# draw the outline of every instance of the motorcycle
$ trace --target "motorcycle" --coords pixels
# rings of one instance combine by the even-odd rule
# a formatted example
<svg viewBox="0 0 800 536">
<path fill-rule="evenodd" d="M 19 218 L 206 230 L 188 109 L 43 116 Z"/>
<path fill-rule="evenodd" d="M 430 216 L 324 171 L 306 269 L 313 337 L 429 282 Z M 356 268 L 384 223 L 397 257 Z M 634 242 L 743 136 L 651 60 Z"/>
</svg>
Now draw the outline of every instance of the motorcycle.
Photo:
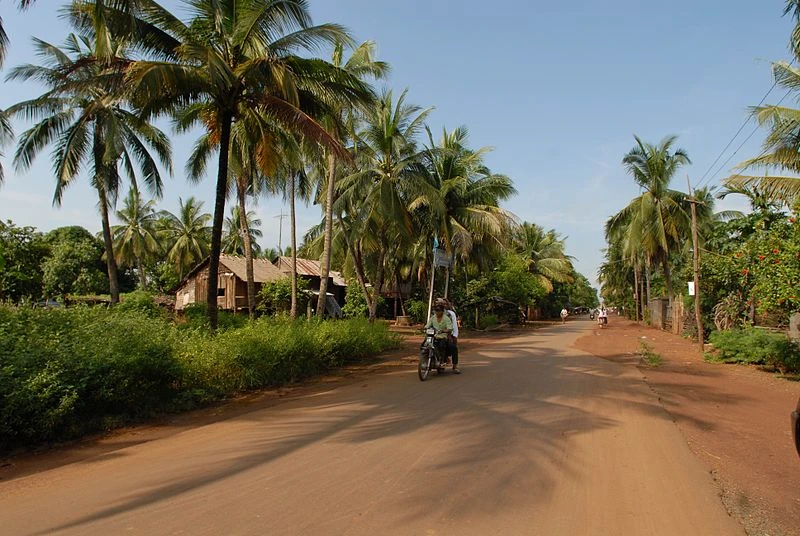
<svg viewBox="0 0 800 536">
<path fill-rule="evenodd" d="M 418 369 L 418 374 L 420 381 L 425 381 L 428 377 L 431 371 L 435 369 L 440 374 L 444 373 L 447 362 L 447 354 L 438 348 L 436 342 L 436 337 L 440 332 L 433 328 L 427 328 L 425 334 L 425 338 L 420 350 Z"/>
<path fill-rule="evenodd" d="M 597 322 L 601 329 L 605 327 L 608 323 L 608 317 L 606 316 L 598 316 Z"/>
<path fill-rule="evenodd" d="M 591 312 L 590 310 L 589 319 L 591 320 L 595 320 L 595 317 L 596 313 L 593 309 Z"/>
</svg>

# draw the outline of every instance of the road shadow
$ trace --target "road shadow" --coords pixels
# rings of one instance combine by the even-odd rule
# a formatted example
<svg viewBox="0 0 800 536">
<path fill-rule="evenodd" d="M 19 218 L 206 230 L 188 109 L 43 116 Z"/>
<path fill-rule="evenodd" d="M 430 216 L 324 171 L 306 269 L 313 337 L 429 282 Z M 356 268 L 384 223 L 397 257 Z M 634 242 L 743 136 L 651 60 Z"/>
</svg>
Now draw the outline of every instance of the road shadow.
<svg viewBox="0 0 800 536">
<path fill-rule="evenodd" d="M 348 450 L 373 441 L 390 439 L 401 449 L 405 438 L 422 431 L 429 435 L 436 459 L 428 467 L 425 486 L 402 502 L 403 520 L 409 523 L 442 498 L 452 493 L 452 474 L 463 474 L 465 490 L 482 498 L 471 515 L 480 515 L 547 501 L 557 479 L 577 478 L 579 461 L 565 458 L 564 451 L 571 437 L 617 426 L 618 421 L 597 415 L 591 408 L 600 401 L 621 404 L 658 419 L 673 420 L 653 395 L 642 396 L 648 387 L 623 366 L 601 360 L 572 349 L 554 350 L 561 339 L 586 332 L 585 322 L 575 321 L 530 333 L 511 334 L 463 353 L 464 375 L 435 377 L 426 383 L 419 382 L 412 367 L 320 392 L 284 403 L 279 409 L 258 409 L 235 417 L 237 444 L 223 449 L 207 444 L 191 455 L 201 461 L 170 477 L 155 475 L 137 487 L 142 490 L 123 496 L 105 508 L 36 533 L 43 534 L 77 528 L 166 501 L 263 466 L 314 445 L 343 445 Z M 521 483 L 522 475 L 534 475 L 535 483 L 525 495 L 506 493 Z M 469 474 L 487 468 L 480 491 L 469 489 Z M 446 436 L 437 430 L 446 427 Z"/>
</svg>

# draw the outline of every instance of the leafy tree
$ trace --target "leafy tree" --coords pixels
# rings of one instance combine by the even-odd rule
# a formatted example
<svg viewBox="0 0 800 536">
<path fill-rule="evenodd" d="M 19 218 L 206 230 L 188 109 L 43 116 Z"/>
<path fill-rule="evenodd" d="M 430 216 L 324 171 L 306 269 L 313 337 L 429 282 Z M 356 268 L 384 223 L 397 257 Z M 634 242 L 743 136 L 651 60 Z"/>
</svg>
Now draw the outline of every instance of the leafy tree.
<svg viewBox="0 0 800 536">
<path fill-rule="evenodd" d="M 7 301 L 18 302 L 24 298 L 38 299 L 42 294 L 42 276 L 41 263 L 50 250 L 42 237 L 33 227 L 17 227 L 10 220 L 4 223 L 0 220 L 0 259 L 2 259 L 2 270 L 0 270 L 0 302 Z"/>
<path fill-rule="evenodd" d="M 55 229 L 47 233 L 44 238 L 50 249 L 50 254 L 42 263 L 44 294 L 49 297 L 59 297 L 65 300 L 68 295 L 83 295 L 104 294 L 108 292 L 108 278 L 104 275 L 103 244 L 83 227 L 73 226 Z"/>
</svg>

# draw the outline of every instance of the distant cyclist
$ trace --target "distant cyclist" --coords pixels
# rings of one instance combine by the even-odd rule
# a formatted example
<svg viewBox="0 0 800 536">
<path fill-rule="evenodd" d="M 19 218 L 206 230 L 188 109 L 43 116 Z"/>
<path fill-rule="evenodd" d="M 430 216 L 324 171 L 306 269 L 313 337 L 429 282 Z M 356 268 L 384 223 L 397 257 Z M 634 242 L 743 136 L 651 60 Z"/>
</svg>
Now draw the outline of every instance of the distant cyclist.
<svg viewBox="0 0 800 536">
<path fill-rule="evenodd" d="M 569 314 L 567 309 L 566 308 L 562 308 L 560 315 L 562 322 L 562 324 L 567 322 L 566 321 L 566 320 Z"/>
</svg>

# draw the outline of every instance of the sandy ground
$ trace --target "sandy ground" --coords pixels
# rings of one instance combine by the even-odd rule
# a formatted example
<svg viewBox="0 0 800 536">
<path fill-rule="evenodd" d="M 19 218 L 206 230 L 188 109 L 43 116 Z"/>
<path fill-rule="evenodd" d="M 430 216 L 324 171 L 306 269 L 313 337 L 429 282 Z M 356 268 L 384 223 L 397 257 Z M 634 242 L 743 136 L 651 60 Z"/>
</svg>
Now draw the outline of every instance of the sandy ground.
<svg viewBox="0 0 800 536">
<path fill-rule="evenodd" d="M 325 380 L 281 396 L 248 400 L 179 418 L 165 426 L 125 431 L 105 440 L 84 443 L 35 457 L 17 459 L 0 471 L 0 530 L 5 535 L 42 534 L 248 534 L 559 535 L 744 535 L 743 527 L 726 512 L 707 466 L 693 454 L 679 430 L 637 368 L 597 358 L 572 347 L 578 337 L 591 332 L 591 324 L 576 322 L 531 332 L 467 342 L 462 349 L 463 375 L 435 377 L 424 383 L 418 382 L 413 360 L 401 358 L 381 365 L 377 371 Z"/>
<path fill-rule="evenodd" d="M 724 502 L 733 515 L 743 523 L 751 535 L 800 535 L 800 462 L 792 443 L 789 415 L 800 396 L 800 382 L 789 381 L 751 367 L 705 363 L 697 346 L 683 338 L 612 317 L 608 328 L 596 329 L 576 341 L 575 347 L 635 369 L 640 362 L 636 354 L 643 337 L 664 359 L 664 365 L 658 368 L 640 367 L 648 383 L 677 423 L 692 450 L 712 472 L 722 489 Z"/>
</svg>

